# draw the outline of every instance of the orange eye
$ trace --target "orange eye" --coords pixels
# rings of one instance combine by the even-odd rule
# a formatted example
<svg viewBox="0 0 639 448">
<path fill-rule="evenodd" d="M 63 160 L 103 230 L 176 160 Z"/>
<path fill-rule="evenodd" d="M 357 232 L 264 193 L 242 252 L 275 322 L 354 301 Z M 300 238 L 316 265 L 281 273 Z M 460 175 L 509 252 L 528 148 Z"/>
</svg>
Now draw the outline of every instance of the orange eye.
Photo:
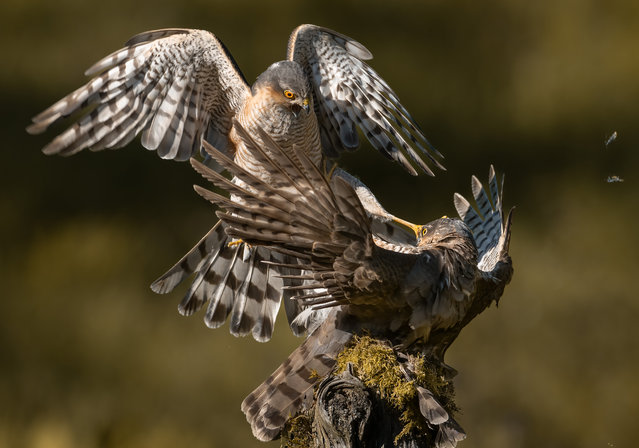
<svg viewBox="0 0 639 448">
<path fill-rule="evenodd" d="M 293 92 L 287 89 L 287 90 L 284 91 L 284 96 L 289 99 L 293 99 L 297 96 Z"/>
</svg>

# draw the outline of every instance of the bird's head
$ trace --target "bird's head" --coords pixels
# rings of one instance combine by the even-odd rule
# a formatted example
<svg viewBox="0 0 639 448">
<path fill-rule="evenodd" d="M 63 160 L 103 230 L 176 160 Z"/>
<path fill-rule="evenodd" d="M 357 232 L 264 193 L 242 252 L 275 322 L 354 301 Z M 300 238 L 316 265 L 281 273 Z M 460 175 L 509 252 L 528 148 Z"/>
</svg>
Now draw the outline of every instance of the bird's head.
<svg viewBox="0 0 639 448">
<path fill-rule="evenodd" d="M 296 117 L 303 111 L 308 115 L 312 109 L 312 96 L 310 86 L 307 78 L 302 68 L 297 62 L 291 61 L 281 61 L 273 64 L 264 72 L 258 77 L 252 88 L 253 95 L 262 88 L 266 88 L 270 89 L 275 101 L 288 107 Z"/>
<path fill-rule="evenodd" d="M 443 217 L 421 226 L 418 238 L 418 247 L 449 242 L 454 244 L 459 241 L 473 240 L 472 232 L 464 222 L 455 218 Z"/>
</svg>

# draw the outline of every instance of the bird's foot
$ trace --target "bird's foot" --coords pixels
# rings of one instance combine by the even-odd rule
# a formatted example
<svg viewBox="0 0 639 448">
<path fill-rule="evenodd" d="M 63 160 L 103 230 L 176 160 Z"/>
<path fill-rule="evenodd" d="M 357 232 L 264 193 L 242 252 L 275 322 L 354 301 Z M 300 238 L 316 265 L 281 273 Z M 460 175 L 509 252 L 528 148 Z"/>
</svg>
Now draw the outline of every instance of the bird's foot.
<svg viewBox="0 0 639 448">
<path fill-rule="evenodd" d="M 327 179 L 330 180 L 332 177 L 334 173 L 337 168 L 337 164 L 329 159 L 325 157 L 322 159 L 323 171 Z"/>
<path fill-rule="evenodd" d="M 235 239 L 227 243 L 227 247 L 235 247 L 246 243 L 241 239 Z"/>
</svg>

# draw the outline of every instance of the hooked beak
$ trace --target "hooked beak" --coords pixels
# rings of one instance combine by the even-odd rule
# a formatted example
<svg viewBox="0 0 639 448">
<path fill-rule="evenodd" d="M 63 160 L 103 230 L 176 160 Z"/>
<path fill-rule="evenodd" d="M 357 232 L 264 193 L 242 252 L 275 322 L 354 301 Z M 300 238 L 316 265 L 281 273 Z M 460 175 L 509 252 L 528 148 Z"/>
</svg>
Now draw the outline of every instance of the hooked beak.
<svg viewBox="0 0 639 448">
<path fill-rule="evenodd" d="M 308 98 L 304 98 L 304 99 L 301 103 L 297 102 L 292 105 L 291 110 L 294 116 L 297 118 L 302 109 L 306 112 L 307 116 L 310 112 L 310 102 Z"/>
</svg>

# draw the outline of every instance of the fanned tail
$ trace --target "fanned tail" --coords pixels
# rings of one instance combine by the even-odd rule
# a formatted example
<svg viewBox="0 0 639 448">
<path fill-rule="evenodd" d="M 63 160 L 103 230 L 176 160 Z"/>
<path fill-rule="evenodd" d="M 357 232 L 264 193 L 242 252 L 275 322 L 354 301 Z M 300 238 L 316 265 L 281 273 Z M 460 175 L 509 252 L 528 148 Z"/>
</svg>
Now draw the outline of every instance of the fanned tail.
<svg viewBox="0 0 639 448">
<path fill-rule="evenodd" d="M 287 420 L 293 417 L 305 407 L 312 403 L 314 386 L 334 368 L 337 356 L 354 335 L 350 332 L 338 328 L 339 311 L 334 309 L 321 326 L 306 339 L 271 376 L 246 397 L 241 406 L 256 438 L 262 441 L 269 441 L 277 438 Z"/>
</svg>

